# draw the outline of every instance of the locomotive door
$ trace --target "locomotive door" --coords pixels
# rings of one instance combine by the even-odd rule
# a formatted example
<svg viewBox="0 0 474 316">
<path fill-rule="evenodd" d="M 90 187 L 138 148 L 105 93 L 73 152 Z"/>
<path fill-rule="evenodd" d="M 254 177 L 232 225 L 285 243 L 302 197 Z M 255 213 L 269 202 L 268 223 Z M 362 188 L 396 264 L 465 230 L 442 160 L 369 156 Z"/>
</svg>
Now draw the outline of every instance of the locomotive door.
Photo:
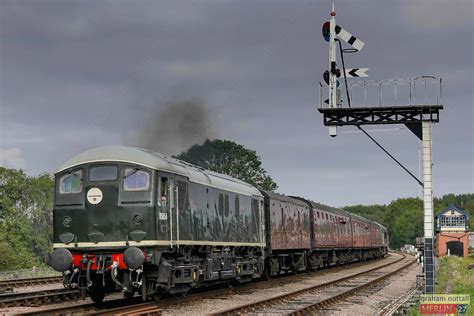
<svg viewBox="0 0 474 316">
<path fill-rule="evenodd" d="M 163 176 L 160 179 L 160 212 L 159 216 L 160 224 L 160 230 L 163 237 L 168 239 L 171 247 L 175 245 L 179 246 L 180 236 L 180 228 L 178 210 L 178 205 L 179 193 L 177 180 Z"/>
<path fill-rule="evenodd" d="M 175 200 L 176 196 L 175 189 L 175 184 L 174 180 L 165 176 L 160 176 L 160 186 L 159 203 L 160 207 L 159 214 L 159 220 L 160 232 L 163 238 L 168 239 L 170 243 L 170 247 L 174 246 L 176 239 L 176 213 L 175 209 L 177 204 Z"/>
</svg>

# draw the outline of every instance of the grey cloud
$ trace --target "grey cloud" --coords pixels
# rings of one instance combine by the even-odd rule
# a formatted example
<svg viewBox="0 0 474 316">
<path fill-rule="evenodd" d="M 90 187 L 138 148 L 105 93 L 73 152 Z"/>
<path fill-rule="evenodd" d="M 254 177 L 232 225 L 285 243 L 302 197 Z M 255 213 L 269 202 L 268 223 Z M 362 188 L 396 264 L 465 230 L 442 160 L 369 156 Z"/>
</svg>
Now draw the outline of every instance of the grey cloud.
<svg viewBox="0 0 474 316">
<path fill-rule="evenodd" d="M 329 18 L 330 3 L 325 1 L 222 1 L 67 1 L 5 1 L 0 2 L 0 148 L 21 148 L 29 173 L 52 170 L 69 156 L 94 146 L 120 143 L 134 129 L 145 124 L 144 118 L 164 110 L 167 101 L 176 97 L 196 96 L 205 100 L 215 134 L 244 144 L 261 154 L 265 167 L 278 181 L 282 192 L 305 194 L 330 204 L 341 205 L 350 202 L 388 201 L 400 195 L 416 195 L 419 189 L 368 140 L 359 134 L 341 134 L 335 139 L 330 138 L 315 107 L 317 96 L 316 86 L 328 64 L 328 48 L 321 35 L 321 24 Z M 436 193 L 473 191 L 473 101 L 472 0 L 449 2 L 441 1 L 360 1 L 336 2 L 337 22 L 367 43 L 361 52 L 347 56 L 348 67 L 370 67 L 371 79 L 407 77 L 429 74 L 441 75 L 445 81 L 444 99 L 445 105 L 440 124 L 434 127 L 435 185 Z M 413 169 L 417 170 L 417 141 L 408 131 L 373 134 Z M 15 133 L 9 127 L 22 125 L 21 132 Z M 374 167 L 383 170 L 383 177 L 377 177 L 381 172 L 372 174 Z M 343 182 L 337 175 L 346 173 Z"/>
</svg>

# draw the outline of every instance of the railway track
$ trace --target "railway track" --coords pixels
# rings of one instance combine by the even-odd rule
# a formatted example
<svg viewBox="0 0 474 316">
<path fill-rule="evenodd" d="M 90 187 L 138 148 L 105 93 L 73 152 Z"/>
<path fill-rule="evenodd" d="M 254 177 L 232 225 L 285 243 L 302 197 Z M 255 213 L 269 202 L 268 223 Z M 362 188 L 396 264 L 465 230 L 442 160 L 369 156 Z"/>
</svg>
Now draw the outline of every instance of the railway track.
<svg viewBox="0 0 474 316">
<path fill-rule="evenodd" d="M 0 288 L 16 288 L 36 285 L 47 284 L 52 284 L 62 282 L 62 276 L 51 276 L 47 277 L 33 278 L 15 279 L 5 280 L 0 280 Z"/>
<path fill-rule="evenodd" d="M 419 291 L 418 287 L 414 286 L 408 291 L 397 299 L 393 301 L 387 305 L 379 312 L 378 316 L 388 316 L 392 315 L 409 300 Z"/>
<path fill-rule="evenodd" d="M 56 314 L 56 315 L 65 314 L 76 314 L 103 315 L 120 314 L 124 315 L 129 314 L 139 313 L 154 315 L 159 314 L 161 309 L 179 304 L 222 296 L 244 293 L 253 290 L 277 287 L 296 282 L 316 276 L 323 276 L 353 268 L 358 268 L 367 265 L 367 262 L 356 262 L 347 266 L 333 267 L 315 272 L 284 276 L 267 281 L 263 281 L 230 288 L 211 290 L 206 289 L 205 292 L 196 293 L 183 297 L 173 297 L 162 299 L 158 304 L 155 302 L 143 302 L 140 297 L 135 297 L 134 300 L 120 299 L 106 301 L 99 305 L 93 303 L 89 303 L 73 306 L 46 309 L 29 313 L 23 313 L 23 315 Z M 378 261 L 372 261 L 374 264 Z"/>
<path fill-rule="evenodd" d="M 316 285 L 267 299 L 241 305 L 217 312 L 215 315 L 257 314 L 264 314 L 269 313 L 291 315 L 303 315 L 310 314 L 329 306 L 363 289 L 373 286 L 416 262 L 411 256 L 403 255 L 403 257 L 395 261 L 358 273 L 332 281 Z"/>
<path fill-rule="evenodd" d="M 79 298 L 80 294 L 78 290 L 52 289 L 54 290 L 46 290 L 33 292 L 15 293 L 9 293 L 0 295 L 0 308 L 12 307 L 19 306 L 39 306 L 44 304 L 60 302 L 67 301 Z"/>
</svg>

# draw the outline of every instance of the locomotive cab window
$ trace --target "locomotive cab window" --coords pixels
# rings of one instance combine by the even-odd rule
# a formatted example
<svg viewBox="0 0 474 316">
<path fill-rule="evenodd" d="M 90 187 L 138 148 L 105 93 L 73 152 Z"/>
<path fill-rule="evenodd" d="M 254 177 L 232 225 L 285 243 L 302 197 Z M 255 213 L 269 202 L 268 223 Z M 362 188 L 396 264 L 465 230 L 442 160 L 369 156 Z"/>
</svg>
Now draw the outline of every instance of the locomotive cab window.
<svg viewBox="0 0 474 316">
<path fill-rule="evenodd" d="M 80 193 L 82 190 L 82 170 L 78 170 L 71 172 L 61 177 L 59 181 L 59 193 L 64 194 L 69 194 Z"/>
<path fill-rule="evenodd" d="M 106 165 L 102 166 L 94 166 L 89 169 L 89 180 L 92 181 L 112 181 L 117 179 L 117 167 L 115 166 L 109 165 Z"/>
<path fill-rule="evenodd" d="M 149 189 L 150 181 L 150 176 L 148 172 L 134 168 L 126 168 L 124 172 L 123 185 L 125 191 L 145 191 Z"/>
</svg>

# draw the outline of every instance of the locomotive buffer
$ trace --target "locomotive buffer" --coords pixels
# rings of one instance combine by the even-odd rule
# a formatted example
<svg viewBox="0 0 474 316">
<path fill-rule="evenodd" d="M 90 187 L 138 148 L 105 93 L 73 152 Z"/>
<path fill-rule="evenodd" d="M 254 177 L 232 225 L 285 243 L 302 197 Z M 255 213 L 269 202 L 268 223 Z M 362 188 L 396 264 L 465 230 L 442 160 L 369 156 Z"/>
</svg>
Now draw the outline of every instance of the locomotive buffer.
<svg viewBox="0 0 474 316">
<path fill-rule="evenodd" d="M 363 81 L 353 81 L 348 83 L 347 78 L 360 77 L 367 77 L 367 68 L 360 68 L 346 69 L 344 61 L 344 54 L 357 52 L 364 46 L 363 42 L 336 24 L 335 17 L 336 13 L 333 5 L 330 21 L 323 24 L 323 38 L 329 42 L 329 70 L 325 72 L 323 76 L 328 86 L 327 93 L 320 82 L 319 112 L 323 114 L 323 124 L 329 128 L 329 136 L 336 137 L 338 126 L 355 126 L 367 136 L 423 187 L 424 221 L 424 293 L 434 293 L 435 278 L 434 273 L 433 243 L 434 233 L 432 183 L 432 161 L 431 132 L 432 124 L 439 122 L 439 111 L 443 109 L 442 100 L 442 79 L 430 76 L 423 76 L 410 79 Z M 423 182 L 406 168 L 378 142 L 361 127 L 365 125 L 381 125 L 403 124 L 413 132 L 422 142 Z M 337 67 L 336 49 L 339 46 L 343 70 Z M 344 50 L 338 37 L 353 47 Z M 339 89 L 340 83 L 338 78 L 344 77 L 343 89 Z M 356 98 L 361 101 L 357 104 L 353 104 Z M 345 104 L 342 95 L 345 95 Z M 327 99 L 323 101 L 325 94 Z"/>
</svg>

